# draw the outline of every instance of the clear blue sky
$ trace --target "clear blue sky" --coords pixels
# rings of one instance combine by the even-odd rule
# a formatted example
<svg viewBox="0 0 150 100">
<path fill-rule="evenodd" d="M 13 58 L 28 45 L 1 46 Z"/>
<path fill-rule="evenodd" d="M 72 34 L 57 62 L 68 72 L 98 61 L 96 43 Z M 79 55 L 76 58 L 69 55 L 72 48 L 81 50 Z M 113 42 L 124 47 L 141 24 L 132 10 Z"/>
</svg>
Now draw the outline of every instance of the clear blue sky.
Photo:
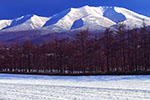
<svg viewBox="0 0 150 100">
<path fill-rule="evenodd" d="M 126 8 L 134 11 L 141 14 L 148 16 L 150 16 L 150 0 L 0 0 L 0 19 L 4 19 L 15 18 L 23 15 L 30 14 L 35 14 L 43 16 L 50 16 L 61 11 L 71 7 L 80 7 L 85 5 L 100 6 L 117 6 Z"/>
</svg>

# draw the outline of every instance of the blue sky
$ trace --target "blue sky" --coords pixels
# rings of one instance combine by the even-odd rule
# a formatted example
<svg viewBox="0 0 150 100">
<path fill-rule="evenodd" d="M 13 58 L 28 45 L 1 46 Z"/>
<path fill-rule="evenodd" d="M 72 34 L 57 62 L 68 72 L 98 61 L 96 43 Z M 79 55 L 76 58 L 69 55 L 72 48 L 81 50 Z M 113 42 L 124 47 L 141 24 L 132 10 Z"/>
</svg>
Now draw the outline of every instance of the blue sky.
<svg viewBox="0 0 150 100">
<path fill-rule="evenodd" d="M 23 15 L 30 14 L 36 14 L 42 16 L 50 16 L 54 14 L 64 10 L 68 8 L 75 7 L 80 7 L 85 5 L 98 6 L 117 6 L 126 8 L 134 11 L 141 14 L 148 16 L 150 16 L 150 0 L 0 0 L 0 19 L 9 19 L 18 17 Z"/>
</svg>

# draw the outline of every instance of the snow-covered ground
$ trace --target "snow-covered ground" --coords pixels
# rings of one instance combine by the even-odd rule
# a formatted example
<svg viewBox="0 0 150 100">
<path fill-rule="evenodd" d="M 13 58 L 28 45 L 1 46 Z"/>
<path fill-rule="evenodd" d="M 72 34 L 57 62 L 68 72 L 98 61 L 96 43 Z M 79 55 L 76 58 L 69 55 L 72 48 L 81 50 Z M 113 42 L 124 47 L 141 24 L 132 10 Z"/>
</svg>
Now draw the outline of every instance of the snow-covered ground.
<svg viewBox="0 0 150 100">
<path fill-rule="evenodd" d="M 150 100 L 150 76 L 55 76 L 25 75 L 18 75 L 4 74 L 0 74 L 0 100 Z"/>
</svg>

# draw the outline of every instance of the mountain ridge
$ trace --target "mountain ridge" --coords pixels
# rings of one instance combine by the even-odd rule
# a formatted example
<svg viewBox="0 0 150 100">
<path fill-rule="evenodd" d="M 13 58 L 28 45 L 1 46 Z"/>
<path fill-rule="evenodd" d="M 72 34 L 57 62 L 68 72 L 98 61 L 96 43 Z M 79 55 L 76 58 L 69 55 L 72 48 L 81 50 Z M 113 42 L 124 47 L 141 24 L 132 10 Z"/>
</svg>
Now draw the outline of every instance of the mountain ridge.
<svg viewBox="0 0 150 100">
<path fill-rule="evenodd" d="M 144 21 L 147 24 L 145 25 L 150 25 L 150 18 L 147 17 L 143 15 L 141 15 L 130 10 L 124 8 L 112 6 L 98 6 L 100 7 L 89 6 L 87 5 L 79 8 L 69 8 L 61 12 L 49 17 L 45 17 L 34 15 L 35 14 L 30 15 L 22 16 L 18 18 L 11 20 L 0 20 L 0 30 L 3 31 L 8 32 L 15 31 L 34 30 L 38 30 L 54 32 L 61 32 L 72 31 L 88 29 L 93 31 L 97 30 L 96 31 L 106 30 L 105 29 L 118 24 L 123 23 L 131 28 L 138 28 L 142 27 Z"/>
</svg>

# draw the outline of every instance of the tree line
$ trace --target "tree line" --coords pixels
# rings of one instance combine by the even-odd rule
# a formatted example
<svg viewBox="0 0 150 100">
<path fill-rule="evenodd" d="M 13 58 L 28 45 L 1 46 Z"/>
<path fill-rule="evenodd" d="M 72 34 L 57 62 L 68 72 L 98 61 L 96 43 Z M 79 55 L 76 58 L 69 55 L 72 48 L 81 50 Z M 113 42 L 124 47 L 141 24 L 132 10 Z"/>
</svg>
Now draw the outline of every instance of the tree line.
<svg viewBox="0 0 150 100">
<path fill-rule="evenodd" d="M 47 73 L 54 74 L 52 73 L 65 74 L 69 73 L 72 74 L 101 74 L 120 73 L 124 74 L 129 73 L 133 74 L 140 73 L 146 73 L 150 72 L 150 30 L 144 26 L 139 29 L 126 30 L 125 25 L 121 25 L 116 27 L 117 30 L 113 31 L 110 29 L 106 29 L 103 33 L 99 34 L 95 34 L 87 30 L 76 33 L 74 38 L 70 38 L 62 39 L 57 38 L 54 40 L 50 40 L 49 42 L 45 42 L 41 44 L 39 43 L 34 44 L 30 41 L 26 41 L 22 44 L 17 43 L 8 46 L 0 44 L 0 72 L 4 72 L 33 73 Z"/>
</svg>

